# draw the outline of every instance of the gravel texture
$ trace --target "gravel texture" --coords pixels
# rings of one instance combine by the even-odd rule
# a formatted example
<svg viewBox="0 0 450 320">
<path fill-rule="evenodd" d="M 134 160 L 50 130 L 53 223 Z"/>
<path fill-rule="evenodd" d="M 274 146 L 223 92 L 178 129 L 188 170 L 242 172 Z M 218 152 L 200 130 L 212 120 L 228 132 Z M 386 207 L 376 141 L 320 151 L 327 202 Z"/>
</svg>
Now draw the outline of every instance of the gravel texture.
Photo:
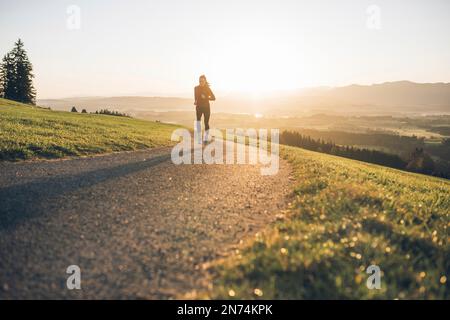
<svg viewBox="0 0 450 320">
<path fill-rule="evenodd" d="M 167 299 L 208 285 L 203 264 L 225 255 L 244 238 L 250 236 L 275 219 L 276 214 L 286 206 L 291 190 L 290 167 L 281 159 L 278 175 L 262 177 L 259 165 L 173 165 L 170 159 L 170 148 L 157 149 L 64 160 L 21 162 L 0 162 L 0 299 Z M 77 264 L 81 269 L 81 290 L 68 290 L 66 286 L 66 267 Z"/>
</svg>

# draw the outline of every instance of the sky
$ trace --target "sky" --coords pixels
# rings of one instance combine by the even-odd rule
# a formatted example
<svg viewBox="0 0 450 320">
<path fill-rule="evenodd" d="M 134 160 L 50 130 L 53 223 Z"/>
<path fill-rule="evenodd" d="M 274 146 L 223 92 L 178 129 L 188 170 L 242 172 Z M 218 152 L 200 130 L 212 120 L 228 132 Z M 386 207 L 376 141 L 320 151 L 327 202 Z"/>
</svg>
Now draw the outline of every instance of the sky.
<svg viewBox="0 0 450 320">
<path fill-rule="evenodd" d="M 420 82 L 450 82 L 450 1 L 446 0 L 327 0 L 304 1 L 298 0 L 56 0 L 0 0 L 0 56 L 7 53 L 18 38 L 22 39 L 34 68 L 37 95 L 39 99 L 84 96 L 153 95 L 166 96 L 187 96 L 191 94 L 200 74 L 205 74 L 218 96 L 238 91 L 255 95 L 267 92 L 317 86 L 341 86 L 355 83 L 367 84 L 401 80 Z"/>
</svg>

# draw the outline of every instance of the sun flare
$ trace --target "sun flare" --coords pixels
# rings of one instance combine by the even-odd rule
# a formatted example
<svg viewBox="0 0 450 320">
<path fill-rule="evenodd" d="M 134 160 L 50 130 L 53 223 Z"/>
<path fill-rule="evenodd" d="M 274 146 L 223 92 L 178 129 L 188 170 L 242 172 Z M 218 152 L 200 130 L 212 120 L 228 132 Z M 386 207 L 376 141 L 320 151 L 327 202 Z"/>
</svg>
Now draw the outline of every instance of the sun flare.
<svg viewBox="0 0 450 320">
<path fill-rule="evenodd" d="M 277 41 L 275 37 L 266 38 L 255 35 L 246 35 L 231 41 L 225 50 L 218 52 L 213 62 L 220 61 L 220 63 L 214 63 L 214 67 L 209 77 L 219 79 L 219 87 L 224 90 L 231 91 L 245 92 L 254 97 L 258 97 L 265 93 L 272 91 L 291 89 L 300 87 L 308 77 L 302 64 L 301 58 L 298 53 L 300 51 L 293 45 L 281 40 Z"/>
</svg>

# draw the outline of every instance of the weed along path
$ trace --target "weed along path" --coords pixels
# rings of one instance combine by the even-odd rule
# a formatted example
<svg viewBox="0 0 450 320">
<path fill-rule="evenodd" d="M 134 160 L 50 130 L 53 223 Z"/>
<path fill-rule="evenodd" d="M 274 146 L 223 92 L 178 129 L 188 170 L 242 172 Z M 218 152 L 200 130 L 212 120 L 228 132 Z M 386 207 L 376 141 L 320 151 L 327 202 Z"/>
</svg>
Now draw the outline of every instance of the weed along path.
<svg viewBox="0 0 450 320">
<path fill-rule="evenodd" d="M 240 164 L 216 165 L 176 165 L 171 162 L 171 148 L 157 149 L 65 160 L 11 163 L 0 162 L 0 299 L 19 298 L 128 298 L 163 299 L 207 287 L 205 264 L 226 254 L 244 238 L 252 235 L 275 219 L 277 213 L 285 207 L 291 190 L 290 167 L 281 158 L 277 175 L 261 175 L 260 165 Z M 78 270 L 81 276 L 78 290 L 76 282 L 71 282 L 73 290 L 67 288 L 68 278 Z"/>
</svg>

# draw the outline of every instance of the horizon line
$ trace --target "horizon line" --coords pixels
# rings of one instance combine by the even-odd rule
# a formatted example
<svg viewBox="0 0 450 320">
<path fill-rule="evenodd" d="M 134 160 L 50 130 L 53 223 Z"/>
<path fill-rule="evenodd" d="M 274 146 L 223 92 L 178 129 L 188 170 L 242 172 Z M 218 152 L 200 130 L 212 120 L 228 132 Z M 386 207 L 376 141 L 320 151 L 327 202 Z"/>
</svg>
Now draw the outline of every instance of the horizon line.
<svg viewBox="0 0 450 320">
<path fill-rule="evenodd" d="M 399 83 L 403 83 L 425 85 L 435 85 L 439 84 L 444 85 L 450 85 L 450 82 L 439 81 L 437 82 L 417 82 L 410 80 L 396 80 L 392 81 L 387 81 L 367 84 L 355 83 L 334 86 L 328 85 L 307 86 L 288 89 L 278 89 L 264 92 L 264 94 L 270 95 L 279 92 L 293 92 L 302 90 L 319 89 L 335 89 L 355 86 L 366 87 L 389 84 Z M 179 92 L 177 95 L 165 94 L 161 93 L 157 94 L 133 93 L 125 93 L 117 95 L 82 95 L 84 94 L 77 95 L 54 97 L 48 97 L 38 98 L 35 100 L 52 100 L 75 99 L 112 98 L 117 98 L 122 97 L 127 98 L 131 97 L 154 98 L 160 98 L 187 99 L 191 98 L 188 93 L 183 93 Z M 232 93 L 243 94 L 251 92 L 250 90 L 221 90 L 226 92 L 227 95 Z"/>
</svg>

